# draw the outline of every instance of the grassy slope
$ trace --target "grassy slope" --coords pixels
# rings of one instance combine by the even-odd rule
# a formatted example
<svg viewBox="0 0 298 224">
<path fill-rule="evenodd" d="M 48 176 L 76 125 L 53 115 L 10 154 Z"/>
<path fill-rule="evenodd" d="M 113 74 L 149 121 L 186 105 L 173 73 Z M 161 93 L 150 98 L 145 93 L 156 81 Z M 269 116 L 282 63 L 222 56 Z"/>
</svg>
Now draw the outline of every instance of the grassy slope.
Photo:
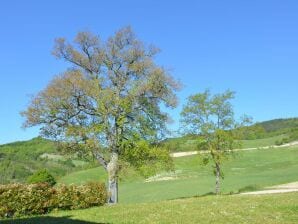
<svg viewBox="0 0 298 224">
<path fill-rule="evenodd" d="M 175 138 L 166 140 L 166 145 L 168 145 L 171 150 L 171 151 L 175 152 L 182 151 L 195 151 L 199 149 L 197 146 L 197 142 L 195 137 L 191 136 L 192 137 L 187 137 Z M 289 136 L 286 134 L 281 134 L 272 137 L 262 138 L 263 139 L 246 140 L 242 140 L 242 148 L 262 147 L 266 146 L 275 145 L 276 141 L 279 141 Z"/>
<path fill-rule="evenodd" d="M 242 140 L 242 148 L 250 148 L 261 147 L 275 145 L 275 142 L 278 141 L 282 140 L 284 138 L 288 136 L 284 134 L 276 136 L 275 136 L 262 139 L 248 140 Z"/>
<path fill-rule="evenodd" d="M 258 124 L 261 125 L 266 131 L 267 132 L 287 132 L 289 129 L 296 128 L 298 127 L 298 118 L 288 118 L 284 119 L 277 119 L 261 122 Z"/>
<path fill-rule="evenodd" d="M 56 152 L 56 148 L 53 143 L 44 139 L 40 138 L 35 138 L 29 141 L 23 141 L 11 143 L 10 144 L 0 145 L 0 156 L 1 160 L 0 167 L 1 176 L 0 179 L 0 183 L 15 182 L 21 182 L 25 180 L 32 172 L 41 168 L 49 168 L 54 175 L 61 174 L 65 173 L 65 170 L 68 170 L 68 167 L 63 167 L 60 163 L 50 161 L 50 162 L 38 160 L 39 156 L 45 152 L 51 153 Z"/>
<path fill-rule="evenodd" d="M 195 198 L 186 198 L 198 195 L 202 195 L 212 191 L 214 187 L 214 178 L 212 174 L 210 165 L 205 167 L 200 165 L 201 159 L 197 156 L 175 158 L 177 180 L 144 183 L 143 179 L 133 173 L 129 174 L 128 181 L 120 181 L 120 204 L 112 207 L 107 206 L 83 210 L 59 212 L 43 217 L 38 217 L 9 221 L 0 221 L 4 224 L 13 223 L 17 224 L 38 223 L 54 224 L 59 223 L 70 224 L 115 223 L 238 223 L 297 223 L 298 217 L 298 193 L 258 196 L 210 196 Z M 237 192 L 239 189 L 256 184 L 260 188 L 271 185 L 280 184 L 298 180 L 298 148 L 288 148 L 245 151 L 237 153 L 236 157 L 226 161 L 224 166 L 225 178 L 222 184 L 223 193 Z M 97 180 L 106 180 L 106 174 L 100 167 L 72 173 L 60 179 L 60 183 L 82 183 Z M 275 137 L 259 140 L 244 141 L 244 147 L 258 147 L 270 145 L 284 136 Z M 178 200 L 166 201 L 166 199 L 185 198 Z"/>
<path fill-rule="evenodd" d="M 92 168 L 76 172 L 72 173 L 61 178 L 58 181 L 63 184 L 82 184 L 87 182 L 100 181 L 106 181 L 107 175 L 103 168 L 99 167 L 95 167 L 97 168 Z"/>
<path fill-rule="evenodd" d="M 269 149 L 263 150 L 255 150 L 236 153 L 235 157 L 225 162 L 224 167 L 225 178 L 222 183 L 222 189 L 224 193 L 236 192 L 240 189 L 248 186 L 257 185 L 258 189 L 266 186 L 285 183 L 298 180 L 298 148 Z M 198 156 L 175 158 L 175 166 L 177 179 L 168 181 L 161 181 L 145 183 L 139 177 L 134 180 L 130 177 L 130 181 L 124 181 L 120 182 L 120 203 L 129 203 L 159 201 L 183 197 L 189 197 L 197 195 L 202 195 L 214 191 L 214 178 L 210 166 L 202 166 L 200 157 Z M 106 181 L 106 176 L 102 168 L 95 168 L 68 175 L 60 180 L 64 183 L 83 183 L 92 180 L 97 180 Z"/>
<path fill-rule="evenodd" d="M 55 144 L 51 141 L 39 137 L 28 141 L 24 141 L 9 143 L 11 144 L 0 145 L 0 184 L 3 184 L 11 182 L 22 182 L 26 181 L 27 177 L 29 176 L 37 170 L 46 168 L 52 174 L 56 177 L 63 176 L 67 173 L 75 171 L 84 168 L 82 167 L 73 167 L 76 166 L 85 166 L 89 164 L 85 162 L 77 160 L 71 160 L 55 154 L 59 153 L 57 148 Z M 40 157 L 46 153 L 51 159 L 42 158 Z"/>
<path fill-rule="evenodd" d="M 259 138 L 254 140 L 243 140 L 243 148 L 254 147 L 260 147 L 264 146 L 273 145 L 278 141 L 284 140 L 286 142 L 294 141 L 298 139 L 298 118 L 289 118 L 287 119 L 276 119 L 258 123 L 259 126 L 263 128 L 265 132 L 257 134 L 254 138 Z M 163 144 L 167 146 L 172 152 L 183 151 L 191 151 L 198 150 L 197 143 L 196 139 L 197 139 L 195 135 L 188 135 L 186 136 L 178 137 L 174 138 L 170 138 L 163 141 Z M 246 138 L 250 139 L 247 135 Z"/>
<path fill-rule="evenodd" d="M 173 223 L 212 223 L 223 224 L 227 223 L 232 224 L 252 223 L 273 224 L 293 224 L 297 223 L 298 217 L 298 193 L 290 193 L 286 194 L 269 195 L 255 196 L 210 196 L 184 199 L 154 203 L 125 205 L 107 206 L 81 210 L 60 212 L 54 213 L 49 216 L 2 221 L 1 223 L 6 224 L 14 223 L 15 224 L 36 224 L 40 223 L 55 224 L 77 224 L 108 223 L 134 223 L 138 224 L 145 223 L 164 223 L 162 224 Z"/>
</svg>

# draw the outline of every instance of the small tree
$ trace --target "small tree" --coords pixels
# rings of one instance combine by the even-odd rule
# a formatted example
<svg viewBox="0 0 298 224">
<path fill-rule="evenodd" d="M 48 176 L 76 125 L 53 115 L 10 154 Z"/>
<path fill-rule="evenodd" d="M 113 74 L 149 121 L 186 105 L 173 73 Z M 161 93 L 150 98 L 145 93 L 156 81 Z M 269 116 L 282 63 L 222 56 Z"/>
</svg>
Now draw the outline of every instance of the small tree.
<svg viewBox="0 0 298 224">
<path fill-rule="evenodd" d="M 47 183 L 51 186 L 54 186 L 56 184 L 56 180 L 55 179 L 46 169 L 43 169 L 36 172 L 32 175 L 27 178 L 27 182 L 31 184 L 36 183 Z"/>
<path fill-rule="evenodd" d="M 165 69 L 154 62 L 154 56 L 159 52 L 155 47 L 147 46 L 136 38 L 129 26 L 120 30 L 106 41 L 101 41 L 99 37 L 88 32 L 82 32 L 78 33 L 73 44 L 68 44 L 64 38 L 57 38 L 53 53 L 56 57 L 70 63 L 72 67 L 63 74 L 54 78 L 48 86 L 33 98 L 27 110 L 22 113 L 26 118 L 25 127 L 41 125 L 41 131 L 44 136 L 56 139 L 64 144 L 65 148 L 82 156 L 94 156 L 108 173 L 108 190 L 110 195 L 109 203 L 118 203 L 118 184 L 119 162 L 120 157 L 127 158 L 133 161 L 128 154 L 133 154 L 135 149 L 141 150 L 144 144 L 138 144 L 143 140 L 152 143 L 163 134 L 168 115 L 160 110 L 161 105 L 172 108 L 176 106 L 176 99 L 175 92 L 178 88 L 178 84 Z M 155 156 L 148 159 L 152 161 L 159 158 Z"/>
<path fill-rule="evenodd" d="M 205 92 L 193 95 L 190 96 L 186 105 L 184 105 L 181 115 L 181 121 L 184 126 L 186 132 L 198 135 L 199 141 L 199 146 L 201 149 L 208 150 L 209 154 L 204 157 L 204 161 L 206 165 L 210 160 L 214 163 L 214 173 L 216 177 L 216 186 L 215 190 L 216 194 L 220 194 L 220 178 L 223 178 L 222 163 L 227 156 L 231 153 L 234 148 L 241 146 L 239 139 L 241 134 L 242 127 L 247 123 L 249 123 L 250 118 L 244 117 L 240 123 L 237 123 L 234 118 L 234 114 L 232 105 L 230 101 L 234 98 L 234 92 L 230 91 L 229 90 L 221 94 L 217 94 L 212 96 L 209 90 L 206 90 Z"/>
</svg>

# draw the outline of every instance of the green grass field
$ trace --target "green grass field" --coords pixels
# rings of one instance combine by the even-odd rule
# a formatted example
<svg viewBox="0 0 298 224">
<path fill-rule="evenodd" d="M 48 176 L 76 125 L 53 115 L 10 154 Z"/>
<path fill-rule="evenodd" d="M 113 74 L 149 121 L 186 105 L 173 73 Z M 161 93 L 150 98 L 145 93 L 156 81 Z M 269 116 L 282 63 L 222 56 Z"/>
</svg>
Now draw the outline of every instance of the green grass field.
<svg viewBox="0 0 298 224">
<path fill-rule="evenodd" d="M 242 148 L 250 148 L 261 147 L 275 145 L 276 141 L 279 141 L 288 136 L 284 134 L 282 135 L 280 135 L 266 138 L 262 139 L 248 140 L 242 140 Z"/>
<path fill-rule="evenodd" d="M 168 139 L 165 143 L 170 149 L 172 152 L 185 151 L 194 151 L 199 150 L 198 145 L 197 139 L 193 136 L 188 136 L 190 137 L 184 137 Z M 288 134 L 281 134 L 271 137 L 264 138 L 260 139 L 246 140 L 241 140 L 242 144 L 242 148 L 251 148 L 268 146 L 275 145 L 276 141 L 280 141 L 284 138 L 288 137 Z"/>
<path fill-rule="evenodd" d="M 98 181 L 105 181 L 107 177 L 107 175 L 103 168 L 99 167 L 95 167 L 97 168 L 92 168 L 76 172 L 70 174 L 63 177 L 58 180 L 60 184 L 83 184 L 87 182 Z"/>
<path fill-rule="evenodd" d="M 88 224 L 99 223 L 103 224 L 120 223 L 133 223 L 137 224 L 146 223 L 155 224 L 159 223 L 164 224 L 170 223 L 185 224 L 192 223 L 243 224 L 249 224 L 253 223 L 258 224 L 295 224 L 298 220 L 298 193 L 289 193 L 285 194 L 254 196 L 245 196 L 241 195 L 225 196 L 209 196 L 151 203 L 129 204 L 121 204 L 114 206 L 95 207 L 90 209 L 71 211 L 66 211 L 53 213 L 48 216 L 18 219 L 14 220 L 4 220 L 0 222 L 3 224 L 39 224 L 43 223 L 48 224 Z"/>
<path fill-rule="evenodd" d="M 221 183 L 222 191 L 222 196 L 209 195 L 214 191 L 215 179 L 212 172 L 211 164 L 203 167 L 202 158 L 198 155 L 176 158 L 174 159 L 175 171 L 167 173 L 161 173 L 154 179 L 163 178 L 174 178 L 169 180 L 147 182 L 134 171 L 128 169 L 121 176 L 119 192 L 120 203 L 115 206 L 96 207 L 83 210 L 54 212 L 46 216 L 30 217 L 11 220 L 1 220 L 0 224 L 35 224 L 39 223 L 54 224 L 130 223 L 234 223 L 291 224 L 298 223 L 298 193 L 292 193 L 254 196 L 248 195 L 235 195 L 238 191 L 260 189 L 269 186 L 298 181 L 298 147 L 288 147 L 286 148 L 279 148 L 259 149 L 247 151 L 238 151 L 224 163 L 223 168 L 225 176 Z M 71 173 L 59 179 L 58 183 L 71 184 L 81 184 L 91 181 L 107 181 L 107 175 L 101 167 L 97 167 Z M 253 140 L 246 143 L 245 147 L 259 147 L 269 145 L 283 136 L 278 136 L 261 140 Z"/>
<path fill-rule="evenodd" d="M 268 186 L 290 182 L 298 180 L 298 147 L 292 147 L 288 148 L 264 149 L 238 152 L 224 164 L 223 169 L 225 174 L 225 178 L 222 182 L 222 192 L 226 194 L 231 192 L 235 193 L 244 188 L 261 188 Z M 120 203 L 136 203 L 160 201 L 164 200 L 202 195 L 209 193 L 214 191 L 214 185 L 215 179 L 212 172 L 211 165 L 203 166 L 201 159 L 198 155 L 185 157 L 175 158 L 175 173 L 164 174 L 160 177 L 168 177 L 170 176 L 176 179 L 165 181 L 146 182 L 138 176 L 134 179 L 132 174 L 128 180 L 121 179 L 119 192 Z M 93 168 L 88 170 L 77 172 L 66 176 L 59 181 L 62 183 L 82 183 L 90 181 L 106 181 L 106 174 L 102 168 Z"/>
</svg>

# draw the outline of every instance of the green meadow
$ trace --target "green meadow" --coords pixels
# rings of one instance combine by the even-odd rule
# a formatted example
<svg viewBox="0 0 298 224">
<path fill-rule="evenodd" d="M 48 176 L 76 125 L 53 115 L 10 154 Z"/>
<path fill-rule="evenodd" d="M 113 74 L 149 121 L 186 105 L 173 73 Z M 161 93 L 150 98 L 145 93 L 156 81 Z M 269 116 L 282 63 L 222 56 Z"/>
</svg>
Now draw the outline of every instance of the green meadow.
<svg viewBox="0 0 298 224">
<path fill-rule="evenodd" d="M 175 168 L 174 172 L 162 173 L 155 178 L 150 178 L 154 181 L 149 182 L 132 172 L 127 174 L 129 180 L 125 181 L 124 177 L 121 182 L 119 191 L 120 203 L 139 203 L 159 201 L 180 198 L 198 196 L 208 194 L 214 191 L 214 185 L 215 179 L 212 172 L 211 164 L 206 166 L 202 165 L 202 158 L 198 155 L 174 158 Z M 291 182 L 298 180 L 298 147 L 259 149 L 249 151 L 235 152 L 233 156 L 224 163 L 223 168 L 225 176 L 222 182 L 222 192 L 225 194 L 235 193 L 249 189 L 259 189 L 268 186 Z M 84 183 L 90 181 L 106 181 L 106 175 L 102 167 L 98 167 L 73 173 L 60 179 L 59 182 L 68 184 L 73 183 Z"/>
<path fill-rule="evenodd" d="M 127 224 L 139 224 L 143 223 L 154 224 L 190 224 L 194 223 L 243 224 L 258 223 L 267 224 L 296 224 L 298 219 L 298 193 L 288 193 L 283 194 L 255 196 L 233 195 L 194 197 L 190 198 L 155 202 L 132 204 L 120 204 L 112 206 L 95 207 L 90 209 L 70 211 L 55 212 L 47 216 L 30 217 L 12 220 L 2 220 L 1 224 L 88 224 L 93 224 L 97 223 L 106 224 L 116 223 Z"/>
<path fill-rule="evenodd" d="M 174 158 L 174 169 L 169 172 L 162 172 L 152 177 L 146 179 L 130 168 L 123 170 L 120 175 L 119 204 L 112 206 L 95 207 L 83 210 L 63 211 L 57 211 L 44 216 L 25 217 L 21 218 L 1 220 L 0 224 L 36 224 L 40 223 L 53 224 L 82 224 L 105 223 L 225 223 L 244 223 L 293 224 L 298 222 L 298 193 L 290 193 L 266 195 L 238 195 L 242 192 L 260 190 L 270 186 L 298 181 L 298 146 L 262 149 L 261 147 L 273 145 L 275 141 L 284 138 L 283 134 L 262 139 L 248 140 L 243 141 L 244 148 L 258 148 L 252 150 L 236 151 L 223 163 L 224 178 L 221 182 L 222 195 L 218 196 L 213 195 L 215 184 L 215 178 L 212 172 L 212 164 L 203 165 L 202 155 L 196 155 Z M 87 168 L 82 165 L 57 178 L 58 184 L 82 184 L 97 181 L 106 182 L 107 178 L 106 172 L 100 167 Z M 48 159 L 53 163 L 58 163 L 62 168 L 63 163 Z M 39 155 L 48 151 L 41 147 Z M 12 152 L 11 146 L 5 146 L 8 152 Z M 57 155 L 57 151 L 51 150 L 52 155 Z M 22 156 L 30 149 L 22 152 Z M 44 160 L 36 159 L 42 163 Z M 18 143 L 23 144 L 28 145 L 29 143 Z"/>
</svg>

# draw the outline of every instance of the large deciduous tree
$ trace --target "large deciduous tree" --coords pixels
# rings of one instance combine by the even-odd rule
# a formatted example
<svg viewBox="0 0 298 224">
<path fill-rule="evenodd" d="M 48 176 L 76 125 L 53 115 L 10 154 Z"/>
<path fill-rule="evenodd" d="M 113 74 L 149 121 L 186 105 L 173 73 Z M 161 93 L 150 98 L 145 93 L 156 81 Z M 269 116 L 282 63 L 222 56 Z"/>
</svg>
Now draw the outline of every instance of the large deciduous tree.
<svg viewBox="0 0 298 224">
<path fill-rule="evenodd" d="M 221 94 L 211 95 L 210 91 L 206 90 L 205 92 L 189 96 L 187 103 L 185 104 L 181 113 L 181 122 L 185 128 L 184 130 L 188 133 L 196 134 L 199 139 L 199 147 L 203 150 L 207 150 L 208 154 L 203 154 L 205 163 L 212 161 L 214 165 L 214 173 L 216 177 L 216 185 L 215 190 L 216 194 L 220 194 L 220 178 L 223 178 L 222 164 L 225 158 L 231 153 L 234 148 L 242 146 L 239 140 L 242 135 L 242 131 L 244 126 L 250 123 L 251 119 L 246 116 L 242 117 L 240 122 L 237 122 L 234 117 L 233 107 L 231 101 L 234 97 L 234 92 L 228 90 Z"/>
<path fill-rule="evenodd" d="M 129 26 L 118 31 L 106 41 L 102 41 L 99 37 L 89 32 L 79 32 L 72 44 L 61 38 L 56 39 L 53 53 L 58 59 L 62 59 L 72 64 L 71 68 L 51 81 L 48 86 L 34 97 L 26 111 L 21 113 L 26 117 L 25 127 L 40 125 L 42 134 L 47 137 L 54 138 L 65 144 L 70 149 L 84 155 L 92 154 L 109 174 L 108 189 L 110 195 L 109 203 L 118 203 L 118 183 L 119 161 L 120 157 L 131 158 L 130 151 L 137 150 L 139 154 L 143 146 L 148 156 L 148 144 L 143 142 L 153 143 L 164 131 L 168 115 L 160 110 L 161 105 L 173 108 L 177 103 L 175 93 L 179 85 L 164 68 L 155 63 L 154 56 L 158 53 L 158 49 L 152 46 L 147 46 L 136 37 Z M 131 159 L 132 163 L 137 163 Z"/>
</svg>

